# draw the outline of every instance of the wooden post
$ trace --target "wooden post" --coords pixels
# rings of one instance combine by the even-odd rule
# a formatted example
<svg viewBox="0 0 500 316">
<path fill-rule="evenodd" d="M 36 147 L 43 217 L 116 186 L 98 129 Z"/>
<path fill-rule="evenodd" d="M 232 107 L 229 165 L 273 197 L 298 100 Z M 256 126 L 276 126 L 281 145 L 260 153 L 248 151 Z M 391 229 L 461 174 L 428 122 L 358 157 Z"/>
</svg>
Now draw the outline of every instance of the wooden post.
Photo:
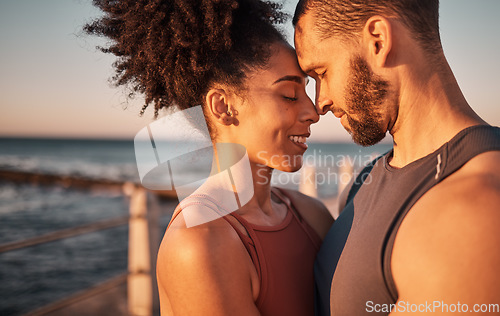
<svg viewBox="0 0 500 316">
<path fill-rule="evenodd" d="M 304 194 L 308 195 L 312 197 L 318 197 L 316 181 L 316 170 L 314 165 L 304 165 L 302 170 L 301 173 L 301 180 L 299 186 L 299 191 Z"/>
<path fill-rule="evenodd" d="M 128 304 L 129 314 L 133 316 L 151 316 L 153 307 L 152 290 L 151 265 L 151 259 L 148 224 L 147 209 L 147 193 L 145 189 L 141 187 L 137 187 L 130 183 L 125 183 L 124 188 L 125 194 L 129 193 L 130 197 L 129 243 L 128 264 L 128 269 L 129 273 L 128 280 Z"/>
<path fill-rule="evenodd" d="M 149 235 L 150 248 L 151 268 L 152 290 L 152 302 L 153 314 L 158 315 L 160 310 L 159 299 L 158 287 L 156 275 L 156 269 L 157 257 L 160 243 L 161 239 L 160 225 L 159 225 L 161 214 L 160 210 L 161 206 L 158 201 L 158 196 L 154 194 L 148 193 L 147 201 L 148 209 Z"/>
</svg>

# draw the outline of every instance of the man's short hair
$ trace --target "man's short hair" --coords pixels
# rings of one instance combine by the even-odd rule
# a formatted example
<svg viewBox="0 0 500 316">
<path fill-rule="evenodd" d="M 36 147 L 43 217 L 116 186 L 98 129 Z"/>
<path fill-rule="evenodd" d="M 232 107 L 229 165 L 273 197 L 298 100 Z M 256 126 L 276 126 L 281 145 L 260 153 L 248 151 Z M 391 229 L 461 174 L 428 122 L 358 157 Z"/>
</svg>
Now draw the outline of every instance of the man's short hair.
<svg viewBox="0 0 500 316">
<path fill-rule="evenodd" d="M 441 51 L 441 44 L 439 34 L 439 0 L 300 0 L 297 6 L 293 20 L 293 25 L 296 27 L 300 17 L 310 11 L 313 15 L 315 22 L 314 28 L 322 40 L 334 36 L 338 36 L 347 39 L 355 39 L 357 34 L 361 31 L 368 19 L 375 15 L 379 15 L 389 18 L 396 18 L 401 22 L 414 34 L 415 38 L 420 44 L 423 49 L 429 53 L 435 54 Z"/>
</svg>

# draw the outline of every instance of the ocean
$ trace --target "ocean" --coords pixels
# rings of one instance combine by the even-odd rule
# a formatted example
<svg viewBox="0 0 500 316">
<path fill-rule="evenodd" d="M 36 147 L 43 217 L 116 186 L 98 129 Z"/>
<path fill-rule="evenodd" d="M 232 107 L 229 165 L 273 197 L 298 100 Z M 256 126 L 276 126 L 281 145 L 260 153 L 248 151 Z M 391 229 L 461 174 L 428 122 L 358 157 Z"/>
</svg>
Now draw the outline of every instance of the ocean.
<svg viewBox="0 0 500 316">
<path fill-rule="evenodd" d="M 128 226 L 119 227 L 82 235 L 31 247 L 0 253 L 0 316 L 20 315 L 126 272 L 127 266 Z M 128 215 L 128 199 L 124 196 L 114 192 L 85 191 L 49 185 L 43 186 L 26 183 L 13 183 L 0 179 L 0 244 L 17 241 L 55 231 L 101 220 Z M 85 178 L 140 182 L 136 164 L 133 141 L 116 140 L 40 139 L 0 139 L 0 170 L 14 170 L 56 175 L 68 175 Z M 381 144 L 368 148 L 363 148 L 350 143 L 311 143 L 304 159 L 306 164 L 315 168 L 318 197 L 326 199 L 336 195 L 341 177 L 342 167 L 347 160 L 357 170 L 374 157 L 390 150 L 391 145 Z M 293 174 L 275 172 L 272 180 L 275 185 L 297 189 L 301 178 L 301 171 Z M 161 207 L 167 209 L 167 213 L 175 208 L 176 201 L 162 202 Z M 169 219 L 163 217 L 159 224 L 163 232 Z M 192 174 L 195 169 L 187 167 L 183 172 Z"/>
</svg>

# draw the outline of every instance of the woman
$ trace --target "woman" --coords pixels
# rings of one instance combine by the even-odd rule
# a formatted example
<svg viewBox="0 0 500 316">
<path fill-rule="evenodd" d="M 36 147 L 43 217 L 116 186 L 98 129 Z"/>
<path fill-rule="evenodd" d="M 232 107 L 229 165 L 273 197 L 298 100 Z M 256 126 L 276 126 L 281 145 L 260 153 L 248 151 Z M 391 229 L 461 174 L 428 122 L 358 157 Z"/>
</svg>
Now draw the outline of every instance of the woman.
<svg viewBox="0 0 500 316">
<path fill-rule="evenodd" d="M 253 0 L 226 1 L 221 0 L 131 1 L 96 1 L 95 4 L 105 12 L 105 17 L 87 26 L 88 32 L 105 36 L 113 40 L 112 46 L 103 50 L 121 57 L 116 64 L 118 84 L 131 83 L 134 90 L 146 94 L 146 105 L 153 103 L 156 111 L 176 105 L 183 110 L 201 103 L 216 154 L 221 155 L 218 143 L 241 144 L 249 161 L 253 195 L 236 210 L 193 225 L 187 223 L 185 214 L 191 205 L 208 212 L 210 203 L 221 209 L 224 202 L 206 194 L 195 194 L 185 199 L 174 213 L 159 250 L 157 270 L 162 315 L 313 315 L 313 262 L 320 243 L 333 221 L 328 211 L 319 201 L 296 192 L 270 187 L 273 169 L 292 172 L 301 167 L 310 125 L 318 121 L 318 116 L 312 103 L 305 93 L 306 76 L 299 68 L 295 53 L 272 23 L 282 22 L 284 17 L 277 5 Z"/>
</svg>

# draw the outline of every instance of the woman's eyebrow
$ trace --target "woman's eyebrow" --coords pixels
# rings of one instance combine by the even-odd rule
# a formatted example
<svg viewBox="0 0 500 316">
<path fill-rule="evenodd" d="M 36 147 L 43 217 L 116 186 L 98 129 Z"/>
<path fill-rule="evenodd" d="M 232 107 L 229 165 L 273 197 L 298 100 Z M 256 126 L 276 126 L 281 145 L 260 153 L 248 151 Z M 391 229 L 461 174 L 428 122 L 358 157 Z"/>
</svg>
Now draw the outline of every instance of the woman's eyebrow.
<svg viewBox="0 0 500 316">
<path fill-rule="evenodd" d="M 282 77 L 276 80 L 273 84 L 273 85 L 283 81 L 290 81 L 295 82 L 299 84 L 301 84 L 303 83 L 305 78 L 301 76 L 289 75 Z"/>
</svg>

